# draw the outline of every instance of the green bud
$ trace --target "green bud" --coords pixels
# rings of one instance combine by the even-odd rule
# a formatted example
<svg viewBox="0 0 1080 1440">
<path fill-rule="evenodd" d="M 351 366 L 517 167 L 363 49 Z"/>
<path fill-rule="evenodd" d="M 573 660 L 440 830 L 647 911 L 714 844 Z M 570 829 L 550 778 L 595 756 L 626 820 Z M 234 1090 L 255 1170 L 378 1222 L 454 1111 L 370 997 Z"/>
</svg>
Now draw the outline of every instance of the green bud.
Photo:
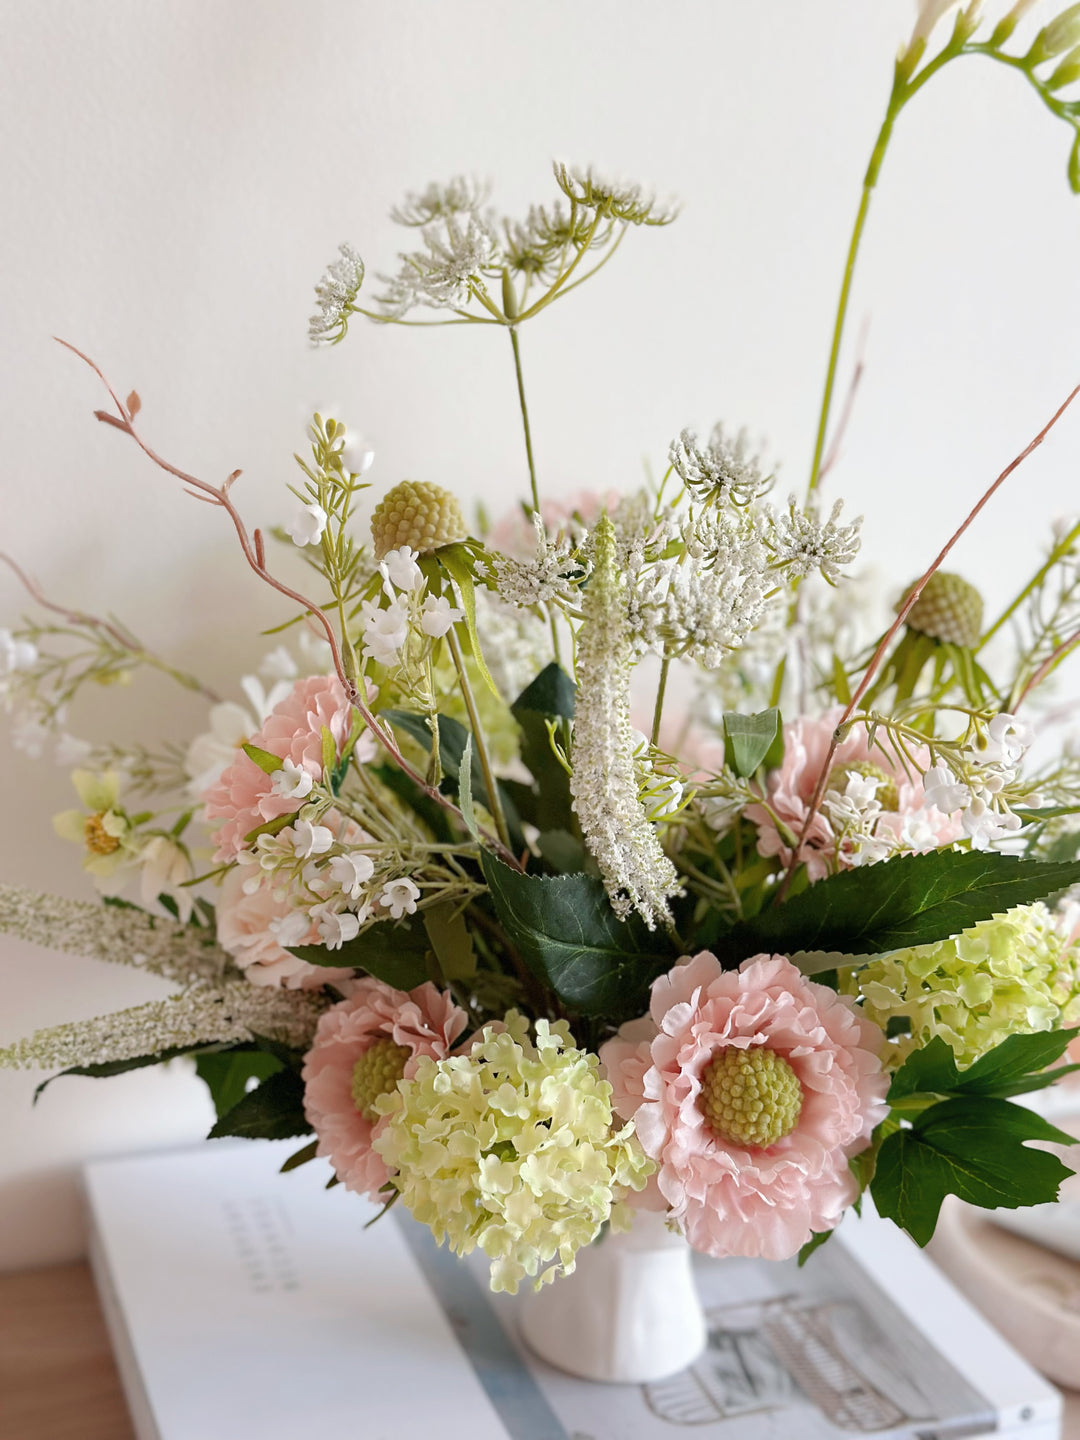
<svg viewBox="0 0 1080 1440">
<path fill-rule="evenodd" d="M 1080 131 L 1075 137 L 1070 156 L 1068 170 L 1068 176 L 1070 187 L 1074 193 L 1080 194 Z"/>
<path fill-rule="evenodd" d="M 504 268 L 502 272 L 502 301 L 504 313 L 508 319 L 513 320 L 518 316 L 519 312 L 517 297 L 511 277 L 508 269 Z"/>
<path fill-rule="evenodd" d="M 1026 59 L 1029 66 L 1036 66 L 1069 50 L 1080 43 L 1080 3 L 1074 3 L 1040 31 Z"/>
<path fill-rule="evenodd" d="M 990 48 L 999 48 L 1010 38 L 1019 22 L 1036 1 L 1034 0 L 1018 0 L 1011 9 L 999 22 L 992 34 L 989 42 Z"/>
<path fill-rule="evenodd" d="M 1045 83 L 1046 89 L 1051 91 L 1064 88 L 1080 79 L 1080 45 L 1072 49 L 1058 65 Z"/>
</svg>

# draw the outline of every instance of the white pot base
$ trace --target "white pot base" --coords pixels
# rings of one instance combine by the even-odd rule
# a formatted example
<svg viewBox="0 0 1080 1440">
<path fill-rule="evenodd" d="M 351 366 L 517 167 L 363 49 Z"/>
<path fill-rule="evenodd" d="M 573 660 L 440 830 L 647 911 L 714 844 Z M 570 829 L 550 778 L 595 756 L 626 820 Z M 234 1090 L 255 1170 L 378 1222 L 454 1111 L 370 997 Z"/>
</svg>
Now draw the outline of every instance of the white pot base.
<svg viewBox="0 0 1080 1440">
<path fill-rule="evenodd" d="M 691 1270 L 691 1250 L 682 1237 L 667 1230 L 663 1215 L 640 1211 L 629 1233 L 610 1234 L 578 1254 L 575 1272 L 525 1297 L 520 1322 L 521 1334 L 531 1349 L 549 1364 L 586 1380 L 612 1383 L 645 1383 L 664 1379 L 688 1367 L 704 1349 L 707 1336 L 705 1318 Z"/>
</svg>

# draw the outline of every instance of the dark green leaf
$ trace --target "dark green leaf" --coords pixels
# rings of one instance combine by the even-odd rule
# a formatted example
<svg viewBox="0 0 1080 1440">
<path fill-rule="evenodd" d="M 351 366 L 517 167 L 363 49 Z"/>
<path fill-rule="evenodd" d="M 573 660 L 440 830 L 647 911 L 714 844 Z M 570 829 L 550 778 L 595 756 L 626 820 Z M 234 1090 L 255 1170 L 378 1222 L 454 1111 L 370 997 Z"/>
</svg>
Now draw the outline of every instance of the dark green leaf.
<svg viewBox="0 0 1080 1440">
<path fill-rule="evenodd" d="M 1070 1144 L 1073 1139 L 1033 1112 L 1000 1098 L 951 1098 L 927 1109 L 912 1125 L 889 1136 L 881 1146 L 871 1190 L 877 1212 L 906 1230 L 919 1245 L 925 1245 L 932 1236 L 945 1195 L 952 1193 L 971 1204 L 985 1208 L 1014 1208 L 1056 1200 L 1060 1183 L 1072 1173 L 1055 1155 L 1026 1146 L 1028 1140 Z"/>
<path fill-rule="evenodd" d="M 852 957 L 941 941 L 991 916 L 1040 899 L 1058 889 L 1080 881 L 1080 863 L 1055 863 L 1014 858 L 995 852 L 943 850 L 898 858 L 832 875 L 785 902 L 735 926 L 718 940 L 720 958 L 731 965 L 760 952 L 788 954 L 798 963 L 798 952 L 818 952 L 800 966 L 808 974 L 836 966 L 838 955 Z"/>
<path fill-rule="evenodd" d="M 70 1067 L 47 1078 L 35 1088 L 32 1104 L 36 1104 L 44 1090 L 54 1081 L 65 1076 L 80 1076 L 94 1078 L 110 1078 L 127 1072 L 160 1064 L 190 1053 L 192 1047 L 182 1047 L 122 1060 Z"/>
<path fill-rule="evenodd" d="M 834 1230 L 816 1232 L 799 1250 L 797 1263 L 799 1268 L 803 1266 L 813 1253 L 832 1237 Z"/>
<path fill-rule="evenodd" d="M 211 1128 L 208 1138 L 238 1137 L 252 1139 L 283 1139 L 311 1133 L 312 1128 L 305 1115 L 303 1107 L 303 1081 L 295 1071 L 284 1069 L 276 1072 L 246 1095 Z"/>
<path fill-rule="evenodd" d="M 430 906 L 423 913 L 425 929 L 443 977 L 447 981 L 468 979 L 476 972 L 477 962 L 472 937 L 463 914 L 451 902 Z"/>
<path fill-rule="evenodd" d="M 246 755 L 261 769 L 268 775 L 272 775 L 283 768 L 284 762 L 282 758 L 255 745 L 245 742 L 241 747 Z"/>
<path fill-rule="evenodd" d="M 585 870 L 587 855 L 581 840 L 564 829 L 543 831 L 539 836 L 537 843 L 542 857 L 551 868 L 561 874 L 580 873 Z"/>
<path fill-rule="evenodd" d="M 752 777 L 766 760 L 780 733 L 781 720 L 779 708 L 770 708 L 756 714 L 746 715 L 733 712 L 725 713 L 723 717 L 725 737 L 725 762 L 740 777 Z"/>
<path fill-rule="evenodd" d="M 952 1050 L 940 1036 L 933 1037 L 925 1046 L 913 1051 L 893 1076 L 888 1098 L 892 1104 L 912 1094 L 971 1095 L 1005 1097 L 1041 1088 L 1055 1080 L 1059 1072 L 1046 1069 L 1062 1055 L 1070 1042 L 1080 1031 L 1070 1029 L 1010 1036 L 964 1070 L 958 1070 Z M 1060 1073 L 1066 1073 L 1073 1067 L 1065 1066 Z"/>
<path fill-rule="evenodd" d="M 318 1140 L 313 1140 L 285 1160 L 280 1169 L 280 1173 L 287 1173 L 315 1159 L 318 1146 Z"/>
<path fill-rule="evenodd" d="M 219 1120 L 233 1110 L 248 1091 L 248 1082 L 253 1079 L 263 1081 L 283 1068 L 282 1063 L 277 1057 L 262 1050 L 243 1049 L 203 1053 L 195 1058 L 196 1072 L 208 1087 Z"/>
<path fill-rule="evenodd" d="M 337 950 L 331 951 L 324 946 L 310 945 L 292 947 L 290 952 L 310 963 L 327 967 L 358 968 L 398 989 L 409 990 L 428 979 L 427 953 L 431 947 L 421 914 L 417 914 L 398 922 L 380 921 L 372 925 Z"/>
<path fill-rule="evenodd" d="M 531 711 L 546 716 L 568 719 L 572 719 L 575 711 L 576 685 L 557 663 L 553 662 L 546 666 L 516 699 L 511 708 L 515 713 L 519 710 Z"/>
<path fill-rule="evenodd" d="M 649 984 L 678 958 L 669 939 L 663 932 L 649 932 L 639 920 L 621 921 L 613 913 L 602 883 L 584 875 L 541 877 L 519 874 L 486 853 L 481 857 L 484 871 L 501 924 L 532 970 L 569 1006 L 585 1014 L 599 1014 L 615 1022 L 642 1014 L 647 1005 Z"/>
</svg>

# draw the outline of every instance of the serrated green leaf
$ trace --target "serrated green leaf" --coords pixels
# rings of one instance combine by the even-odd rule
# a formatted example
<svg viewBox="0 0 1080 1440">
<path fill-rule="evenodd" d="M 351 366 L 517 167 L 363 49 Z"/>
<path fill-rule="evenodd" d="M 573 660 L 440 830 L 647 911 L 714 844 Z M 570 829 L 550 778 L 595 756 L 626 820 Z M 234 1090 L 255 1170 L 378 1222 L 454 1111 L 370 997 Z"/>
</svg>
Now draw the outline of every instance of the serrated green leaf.
<svg viewBox="0 0 1080 1440">
<path fill-rule="evenodd" d="M 208 1138 L 284 1139 L 311 1133 L 312 1128 L 305 1115 L 303 1105 L 304 1086 L 300 1075 L 293 1070 L 281 1069 L 265 1080 L 254 1090 L 248 1093 L 225 1115 L 218 1120 L 209 1133 Z"/>
<path fill-rule="evenodd" d="M 780 734 L 781 719 L 779 709 L 774 707 L 752 715 L 727 712 L 723 717 L 725 740 L 725 760 L 730 769 L 740 777 L 751 777 L 765 761 Z"/>
<path fill-rule="evenodd" d="M 1056 1200 L 1060 1183 L 1072 1173 L 1054 1154 L 1029 1148 L 1027 1140 L 1073 1144 L 1073 1139 L 1030 1110 L 999 1098 L 951 1098 L 927 1109 L 910 1128 L 898 1131 L 883 1141 L 870 1189 L 878 1213 L 902 1227 L 920 1245 L 925 1245 L 933 1235 L 943 1199 L 951 1193 L 980 1208 L 1016 1208 Z"/>
<path fill-rule="evenodd" d="M 1066 1066 L 1057 1071 L 1048 1071 L 1048 1067 L 1063 1054 L 1080 1029 L 1073 1029 L 1011 1035 L 964 1070 L 958 1070 L 952 1050 L 940 1036 L 935 1036 L 924 1046 L 912 1052 L 893 1077 L 888 1096 L 889 1103 L 893 1104 L 913 1094 L 970 1095 L 1002 1098 L 1042 1088 L 1074 1067 Z"/>
<path fill-rule="evenodd" d="M 266 750 L 245 741 L 241 747 L 246 755 L 262 770 L 268 775 L 272 775 L 283 768 L 284 762 L 282 758 Z"/>
<path fill-rule="evenodd" d="M 290 952 L 309 963 L 325 967 L 357 968 L 398 989 L 409 990 L 424 982 L 428 977 L 427 956 L 430 946 L 422 915 L 416 914 L 397 922 L 382 920 L 370 926 L 339 949 L 332 951 L 321 945 L 306 945 L 290 947 Z"/>
<path fill-rule="evenodd" d="M 444 546 L 435 552 L 435 557 L 453 581 L 465 613 L 466 631 L 471 652 L 485 682 L 495 696 L 499 696 L 499 692 L 489 671 L 482 652 L 476 624 L 474 576 L 468 551 L 462 543 Z"/>
<path fill-rule="evenodd" d="M 195 1057 L 196 1072 L 208 1087 L 218 1118 L 222 1118 L 234 1109 L 248 1091 L 248 1082 L 253 1079 L 263 1081 L 283 1068 L 282 1061 L 263 1050 L 242 1049 L 210 1052 Z"/>
<path fill-rule="evenodd" d="M 739 924 L 717 940 L 717 954 L 729 966 L 760 952 L 787 954 L 798 951 L 839 952 L 855 958 L 944 940 L 981 921 L 1018 905 L 1031 903 L 1080 880 L 1080 862 L 1047 862 L 1016 858 L 995 852 L 942 850 L 892 859 L 873 865 L 840 872 Z M 816 973 L 814 968 L 832 968 L 814 961 L 803 973 Z"/>
<path fill-rule="evenodd" d="M 562 874 L 584 873 L 587 860 L 586 851 L 580 839 L 565 830 L 558 829 L 544 831 L 538 836 L 537 844 L 543 859 L 556 872 Z"/>
<path fill-rule="evenodd" d="M 570 1007 L 585 1014 L 601 1014 L 613 1023 L 640 1015 L 647 1007 L 649 985 L 658 975 L 669 969 L 677 955 L 665 933 L 648 931 L 637 918 L 622 922 L 614 915 L 602 883 L 584 875 L 541 877 L 518 873 L 485 852 L 481 861 L 499 918 L 510 938 L 533 972 Z"/>
</svg>

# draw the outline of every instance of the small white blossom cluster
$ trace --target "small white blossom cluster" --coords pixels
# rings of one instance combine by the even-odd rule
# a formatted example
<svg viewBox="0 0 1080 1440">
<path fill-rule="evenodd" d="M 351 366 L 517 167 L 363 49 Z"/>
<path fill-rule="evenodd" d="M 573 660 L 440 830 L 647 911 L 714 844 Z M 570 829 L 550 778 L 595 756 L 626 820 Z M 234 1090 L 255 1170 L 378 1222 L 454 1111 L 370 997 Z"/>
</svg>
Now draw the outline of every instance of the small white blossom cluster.
<svg viewBox="0 0 1080 1440">
<path fill-rule="evenodd" d="M 770 540 L 774 563 L 779 568 L 787 568 L 790 578 L 801 579 L 819 571 L 829 584 L 835 586 L 841 578 L 841 568 L 852 563 L 859 552 L 862 517 L 849 524 L 840 524 L 842 501 L 836 501 L 827 520 L 821 521 L 816 507 L 811 506 L 800 512 L 793 495 L 789 501 L 788 514 L 777 516 Z"/>
<path fill-rule="evenodd" d="M 446 596 L 436 596 L 427 592 L 427 581 L 418 563 L 418 553 L 406 545 L 387 553 L 378 568 L 383 578 L 382 596 L 362 602 L 360 611 L 362 627 L 363 656 L 387 667 L 399 666 L 411 635 L 426 637 L 427 642 L 445 636 L 452 626 L 464 618 L 464 611 L 452 605 Z"/>
<path fill-rule="evenodd" d="M 242 885 L 245 894 L 254 895 L 268 882 L 275 898 L 290 905 L 286 913 L 271 920 L 268 928 L 283 948 L 305 944 L 314 924 L 321 944 L 334 951 L 355 938 L 368 923 L 389 918 L 395 920 L 414 913 L 423 890 L 409 877 L 400 875 L 400 857 L 358 835 L 354 825 L 347 844 L 340 841 L 332 828 L 301 817 L 275 835 L 259 835 L 253 848 L 238 855 L 238 864 L 249 872 Z"/>
<path fill-rule="evenodd" d="M 673 202 L 661 203 L 638 182 L 604 176 L 592 167 L 578 167 L 557 160 L 553 166 L 556 183 L 566 196 L 576 207 L 597 213 L 602 217 L 625 224 L 660 226 L 670 223 L 677 217 L 678 207 Z"/>
<path fill-rule="evenodd" d="M 700 504 L 747 506 L 767 493 L 773 478 L 763 474 L 759 458 L 751 452 L 747 432 L 741 429 L 734 438 L 729 437 L 722 423 L 716 423 L 705 445 L 698 444 L 697 434 L 685 428 L 669 448 L 669 461 L 693 499 Z"/>
<path fill-rule="evenodd" d="M 339 258 L 332 262 L 316 287 L 318 311 L 309 321 L 309 336 L 314 344 L 334 344 L 345 335 L 349 315 L 354 313 L 356 298 L 364 279 L 364 264 L 358 253 L 347 242 L 339 245 Z"/>
<path fill-rule="evenodd" d="M 464 308 L 476 294 L 486 290 L 486 281 L 502 272 L 503 258 L 493 217 L 475 210 L 445 212 L 419 229 L 424 248 L 400 255 L 400 268 L 394 276 L 379 275 L 384 288 L 377 301 L 387 318 L 401 318 L 416 306 L 456 310 Z"/>
<path fill-rule="evenodd" d="M 578 698 L 574 719 L 571 784 L 574 807 L 591 854 L 597 862 L 614 911 L 622 918 L 636 910 L 650 928 L 670 920 L 669 900 L 680 891 L 675 867 L 663 850 L 639 797 L 635 736 L 630 717 L 630 681 L 633 664 L 633 645 L 627 621 L 625 582 L 616 565 L 616 537 L 611 519 L 604 515 L 594 531 L 594 567 L 584 598 L 584 622 L 579 633 L 577 658 Z"/>
<path fill-rule="evenodd" d="M 711 671 L 730 651 L 737 649 L 762 620 L 775 585 L 766 538 L 766 520 L 752 511 L 708 509 L 688 516 L 682 525 L 682 554 L 673 559 L 660 559 L 642 567 L 636 581 L 631 615 L 636 638 L 641 646 L 663 654 L 680 656 Z"/>
<path fill-rule="evenodd" d="M 569 599 L 573 592 L 573 574 L 581 568 L 576 564 L 571 540 L 564 534 L 549 536 L 540 515 L 533 514 L 532 519 L 536 536 L 535 555 L 527 561 L 504 555 L 495 556 L 494 568 L 497 593 L 506 604 L 523 608 Z"/>
<path fill-rule="evenodd" d="M 927 802 L 946 815 L 960 810 L 964 830 L 974 849 L 986 849 L 994 842 L 1018 831 L 1024 822 L 1010 807 L 1007 791 L 1016 787 L 1023 758 L 1033 739 L 1031 728 L 1005 711 L 992 718 L 958 757 L 954 769 L 941 760 L 925 774 L 923 784 Z M 1028 803 L 1038 803 L 1035 796 L 1023 796 Z"/>
</svg>

